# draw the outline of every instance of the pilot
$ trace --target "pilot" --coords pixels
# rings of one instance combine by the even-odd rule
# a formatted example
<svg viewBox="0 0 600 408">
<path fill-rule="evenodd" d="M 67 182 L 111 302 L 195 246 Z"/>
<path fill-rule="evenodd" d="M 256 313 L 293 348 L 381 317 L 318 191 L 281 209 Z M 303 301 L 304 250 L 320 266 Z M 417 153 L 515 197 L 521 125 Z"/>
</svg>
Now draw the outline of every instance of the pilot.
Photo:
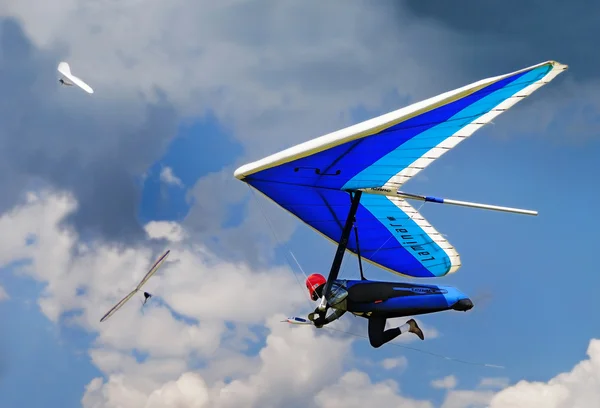
<svg viewBox="0 0 600 408">
<path fill-rule="evenodd" d="M 394 310 L 363 314 L 355 307 L 358 303 L 362 303 L 363 309 L 365 304 L 376 304 L 381 302 L 377 297 L 371 286 L 361 284 L 368 283 L 380 283 L 368 281 L 353 281 L 352 288 L 352 297 L 355 301 L 348 297 L 347 280 L 335 280 L 332 285 L 326 304 L 333 309 L 333 313 L 323 319 L 319 315 L 317 310 L 307 316 L 317 328 L 321 328 L 325 325 L 340 318 L 347 311 L 368 319 L 368 333 L 371 346 L 377 348 L 394 339 L 402 333 L 407 332 L 413 333 L 424 341 L 424 336 L 415 319 L 410 319 L 403 326 L 385 330 L 387 315 Z M 317 301 L 322 295 L 327 280 L 321 274 L 312 274 L 306 278 L 306 285 L 312 300 Z"/>
</svg>

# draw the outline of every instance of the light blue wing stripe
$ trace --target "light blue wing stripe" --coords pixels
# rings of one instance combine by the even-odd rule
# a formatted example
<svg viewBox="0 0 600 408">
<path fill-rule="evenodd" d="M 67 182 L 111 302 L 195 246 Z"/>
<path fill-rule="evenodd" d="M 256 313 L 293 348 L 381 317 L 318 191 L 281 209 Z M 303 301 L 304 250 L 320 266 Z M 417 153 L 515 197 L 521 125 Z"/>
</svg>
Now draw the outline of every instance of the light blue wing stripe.
<svg viewBox="0 0 600 408">
<path fill-rule="evenodd" d="M 342 189 L 369 188 L 382 186 L 391 178 L 403 170 L 418 158 L 423 156 L 430 150 L 458 132 L 466 126 L 477 121 L 481 117 L 492 110 L 500 104 L 522 90 L 530 84 L 543 78 L 553 67 L 545 65 L 532 70 L 508 85 L 488 95 L 457 113 L 447 120 L 413 137 L 357 174 L 344 185 Z"/>
<path fill-rule="evenodd" d="M 434 240 L 432 236 L 421 228 L 410 216 L 385 196 L 379 195 L 363 195 L 361 199 L 362 206 L 366 209 L 380 222 L 384 225 L 393 237 L 391 239 L 396 241 L 398 245 L 403 247 L 425 268 L 436 277 L 447 275 L 452 266 L 452 261 L 448 255 Z M 402 273 L 402 269 L 399 264 L 397 271 Z M 372 259 L 377 262 L 377 254 Z M 415 211 L 415 214 L 422 218 L 422 216 Z"/>
</svg>

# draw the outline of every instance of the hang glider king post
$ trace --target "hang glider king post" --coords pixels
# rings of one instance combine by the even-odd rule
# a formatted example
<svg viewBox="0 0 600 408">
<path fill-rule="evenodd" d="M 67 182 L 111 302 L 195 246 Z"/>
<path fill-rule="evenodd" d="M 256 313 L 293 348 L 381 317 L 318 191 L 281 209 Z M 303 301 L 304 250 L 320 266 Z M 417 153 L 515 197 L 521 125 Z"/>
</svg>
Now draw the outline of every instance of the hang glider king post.
<svg viewBox="0 0 600 408">
<path fill-rule="evenodd" d="M 236 169 L 234 176 L 264 195 L 336 244 L 337 248 L 318 309 L 322 318 L 327 308 L 327 298 L 339 273 L 345 251 L 353 252 L 358 258 L 361 279 L 365 280 L 362 268 L 362 259 L 395 274 L 417 278 L 435 278 L 456 272 L 461 266 L 460 257 L 455 248 L 415 209 L 405 200 L 412 200 L 536 216 L 537 211 L 413 194 L 400 190 L 403 185 L 430 164 L 481 128 L 566 70 L 568 66 L 555 61 L 547 61 L 518 71 L 482 80 L 298 145 Z M 360 247 L 357 225 L 362 233 Z M 451 302 L 450 295 L 443 295 L 447 302 Z M 354 229 L 355 240 L 349 239 Z"/>
</svg>

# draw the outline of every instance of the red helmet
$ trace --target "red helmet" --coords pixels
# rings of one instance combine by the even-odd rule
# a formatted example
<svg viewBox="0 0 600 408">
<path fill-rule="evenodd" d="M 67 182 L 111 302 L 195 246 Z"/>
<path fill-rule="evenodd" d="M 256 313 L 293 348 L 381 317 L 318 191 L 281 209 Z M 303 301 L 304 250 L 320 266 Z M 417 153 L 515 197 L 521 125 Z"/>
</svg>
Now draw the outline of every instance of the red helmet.
<svg viewBox="0 0 600 408">
<path fill-rule="evenodd" d="M 318 299 L 318 295 L 316 292 L 319 287 L 327 283 L 327 281 L 325 277 L 319 274 L 312 274 L 306 278 L 306 285 L 312 300 L 316 301 Z"/>
</svg>

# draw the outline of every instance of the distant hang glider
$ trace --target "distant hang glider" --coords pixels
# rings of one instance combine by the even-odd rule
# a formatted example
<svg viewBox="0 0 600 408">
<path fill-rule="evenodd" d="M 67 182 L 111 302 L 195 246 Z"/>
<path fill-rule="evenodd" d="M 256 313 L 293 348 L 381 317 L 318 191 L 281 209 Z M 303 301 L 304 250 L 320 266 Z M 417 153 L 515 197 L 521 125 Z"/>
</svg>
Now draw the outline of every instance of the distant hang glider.
<svg viewBox="0 0 600 408">
<path fill-rule="evenodd" d="M 406 199 L 417 200 L 534 215 L 538 212 L 412 194 L 399 191 L 404 184 L 438 158 L 512 106 L 552 80 L 569 67 L 554 61 L 549 61 L 511 73 L 482 80 L 295 146 L 237 169 L 234 175 L 260 192 L 338 245 L 320 307 L 325 308 L 325 298 L 338 274 L 345 249 L 373 264 L 398 275 L 422 278 L 440 277 L 457 271 L 462 266 L 458 252 Z"/>
<path fill-rule="evenodd" d="M 171 250 L 167 250 L 155 263 L 144 277 L 139 283 L 133 291 L 132 291 L 120 301 L 112 308 L 101 318 L 100 323 L 106 320 L 110 317 L 117 311 L 139 291 L 142 287 L 156 272 L 164 262 L 168 256 Z M 144 304 L 152 295 L 144 291 Z"/>
<path fill-rule="evenodd" d="M 71 73 L 70 67 L 67 62 L 60 62 L 58 66 L 58 71 L 63 76 L 59 80 L 60 84 L 67 86 L 71 86 L 76 85 L 81 88 L 88 93 L 91 94 L 94 92 L 92 88 L 82 80 L 76 76 Z"/>
</svg>

